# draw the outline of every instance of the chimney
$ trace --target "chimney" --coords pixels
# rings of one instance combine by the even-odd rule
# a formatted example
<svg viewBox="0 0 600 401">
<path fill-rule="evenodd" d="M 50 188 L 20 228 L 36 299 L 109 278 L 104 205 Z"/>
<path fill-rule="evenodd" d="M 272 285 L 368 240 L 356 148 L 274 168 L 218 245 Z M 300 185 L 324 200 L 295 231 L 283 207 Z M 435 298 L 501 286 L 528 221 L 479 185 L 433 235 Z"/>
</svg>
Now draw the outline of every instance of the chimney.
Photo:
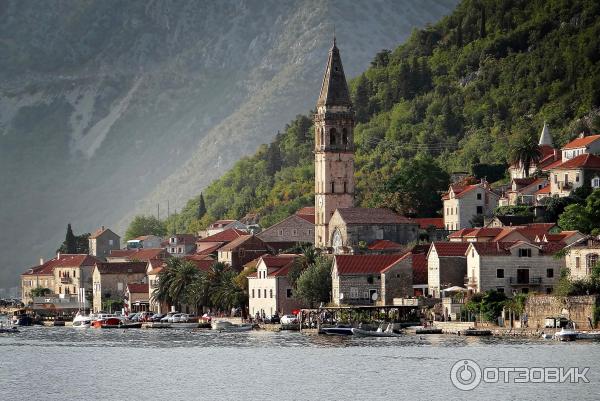
<svg viewBox="0 0 600 401">
<path fill-rule="evenodd" d="M 61 253 L 59 252 L 57 252 L 57 259 L 60 260 Z"/>
<path fill-rule="evenodd" d="M 44 259 L 42 258 L 39 259 L 39 264 L 42 265 L 44 264 Z"/>
<path fill-rule="evenodd" d="M 582 132 L 579 134 L 579 138 L 584 138 L 585 136 L 585 132 L 584 131 L 580 131 Z"/>
<path fill-rule="evenodd" d="M 102 225 L 101 227 L 101 231 L 104 231 L 105 230 L 105 226 Z"/>
</svg>

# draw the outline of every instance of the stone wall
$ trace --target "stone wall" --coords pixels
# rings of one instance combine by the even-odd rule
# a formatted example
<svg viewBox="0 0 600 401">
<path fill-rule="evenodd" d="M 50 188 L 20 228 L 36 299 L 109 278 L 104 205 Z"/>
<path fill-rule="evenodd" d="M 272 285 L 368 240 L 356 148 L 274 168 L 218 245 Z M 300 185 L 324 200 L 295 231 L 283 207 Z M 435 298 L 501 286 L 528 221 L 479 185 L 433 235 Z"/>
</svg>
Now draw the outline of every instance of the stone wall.
<svg viewBox="0 0 600 401">
<path fill-rule="evenodd" d="M 562 316 L 574 321 L 577 329 L 589 329 L 588 317 L 593 320 L 594 310 L 599 301 L 598 296 L 584 296 L 560 297 L 540 295 L 536 296 L 531 295 L 527 300 L 525 308 L 528 318 L 529 327 L 534 328 L 543 328 L 546 317 L 557 317 Z"/>
</svg>

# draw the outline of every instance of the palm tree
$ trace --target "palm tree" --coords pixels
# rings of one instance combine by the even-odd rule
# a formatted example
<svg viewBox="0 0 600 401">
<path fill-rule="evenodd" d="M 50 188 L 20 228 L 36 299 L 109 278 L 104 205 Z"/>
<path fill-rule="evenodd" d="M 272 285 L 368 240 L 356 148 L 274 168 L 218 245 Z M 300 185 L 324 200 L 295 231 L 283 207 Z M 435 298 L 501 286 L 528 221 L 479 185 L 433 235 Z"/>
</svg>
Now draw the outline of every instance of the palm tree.
<svg viewBox="0 0 600 401">
<path fill-rule="evenodd" d="M 152 296 L 154 302 L 161 304 L 165 304 L 170 305 L 174 304 L 174 300 L 171 296 L 170 287 L 175 275 L 175 270 L 173 267 L 178 263 L 174 260 L 170 258 L 167 262 L 167 266 L 158 274 L 158 286 L 154 290 Z"/>
<path fill-rule="evenodd" d="M 169 287 L 169 295 L 176 305 L 179 310 L 184 302 L 185 304 L 186 293 L 187 289 L 196 279 L 199 274 L 199 271 L 195 264 L 191 261 L 172 258 L 167 263 L 167 268 L 171 268 L 173 271 L 173 275 Z"/>
<path fill-rule="evenodd" d="M 536 164 L 541 159 L 542 155 L 540 148 L 535 138 L 527 133 L 522 133 L 514 138 L 510 148 L 510 162 L 516 165 L 517 164 L 523 167 L 524 171 L 525 177 L 529 177 L 529 171 L 532 164 Z"/>
<path fill-rule="evenodd" d="M 232 270 L 228 269 L 220 275 L 220 279 L 216 287 L 214 287 L 211 296 L 211 300 L 215 306 L 220 308 L 222 310 L 228 311 L 234 307 L 239 307 L 245 305 L 245 295 L 244 290 L 237 285 L 236 282 L 237 273 Z"/>
<path fill-rule="evenodd" d="M 211 306 L 210 299 L 211 288 L 211 284 L 208 278 L 208 274 L 200 272 L 199 273 L 191 284 L 188 285 L 185 294 L 185 303 L 190 305 L 194 305 L 198 313 L 201 311 L 203 306 Z"/>
</svg>

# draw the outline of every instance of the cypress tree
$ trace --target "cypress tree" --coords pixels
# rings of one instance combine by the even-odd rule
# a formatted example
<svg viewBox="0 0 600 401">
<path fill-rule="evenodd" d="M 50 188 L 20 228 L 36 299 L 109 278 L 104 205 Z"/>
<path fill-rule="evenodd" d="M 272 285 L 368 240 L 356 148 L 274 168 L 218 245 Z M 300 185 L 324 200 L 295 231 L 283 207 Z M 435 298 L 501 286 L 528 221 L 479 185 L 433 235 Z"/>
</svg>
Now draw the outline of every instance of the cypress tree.
<svg viewBox="0 0 600 401">
<path fill-rule="evenodd" d="M 199 199 L 199 204 L 197 212 L 197 218 L 198 220 L 202 218 L 206 213 L 206 209 L 205 202 L 203 196 L 203 195 L 201 192 Z"/>
<path fill-rule="evenodd" d="M 77 245 L 75 236 L 72 230 L 70 222 L 67 227 L 66 237 L 65 238 L 66 250 L 68 254 L 76 254 L 77 252 Z"/>
</svg>

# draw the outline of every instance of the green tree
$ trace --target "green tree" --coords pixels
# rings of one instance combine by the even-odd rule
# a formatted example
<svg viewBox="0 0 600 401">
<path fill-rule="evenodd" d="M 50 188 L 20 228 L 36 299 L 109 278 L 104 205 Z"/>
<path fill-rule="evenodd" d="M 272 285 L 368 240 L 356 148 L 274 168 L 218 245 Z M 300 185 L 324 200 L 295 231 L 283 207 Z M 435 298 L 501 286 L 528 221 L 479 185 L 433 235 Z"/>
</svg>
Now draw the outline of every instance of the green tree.
<svg viewBox="0 0 600 401">
<path fill-rule="evenodd" d="M 75 235 L 75 252 L 73 253 L 80 254 L 89 254 L 89 241 L 90 233 L 86 233 L 79 235 Z M 63 241 L 62 245 L 55 251 L 58 253 L 68 253 L 67 241 Z"/>
<path fill-rule="evenodd" d="M 177 258 L 171 258 L 167 260 L 165 270 L 172 270 L 172 275 L 169 276 L 170 281 L 168 289 L 169 297 L 179 311 L 181 307 L 185 302 L 188 297 L 187 291 L 189 286 L 196 281 L 199 274 L 199 270 L 193 262 Z"/>
<path fill-rule="evenodd" d="M 204 198 L 202 192 L 199 197 L 199 201 L 198 205 L 197 216 L 196 216 L 198 220 L 202 219 L 206 213 L 206 207 Z"/>
<path fill-rule="evenodd" d="M 65 240 L 66 252 L 69 254 L 73 254 L 77 253 L 77 246 L 76 239 L 71 227 L 71 226 L 70 222 L 67 227 L 67 230 Z"/>
<path fill-rule="evenodd" d="M 36 287 L 31 290 L 31 296 L 34 297 L 42 297 L 48 295 L 49 295 L 52 293 L 51 289 L 42 287 Z"/>
<path fill-rule="evenodd" d="M 331 282 L 331 271 L 332 263 L 331 259 L 324 256 L 319 256 L 314 263 L 304 270 L 297 280 L 295 297 L 307 303 L 312 308 L 318 303 L 322 302 L 326 303 L 330 301 Z"/>
<path fill-rule="evenodd" d="M 134 218 L 129 225 L 126 231 L 125 240 L 127 240 L 141 236 L 146 235 L 155 235 L 160 237 L 165 236 L 167 232 L 165 224 L 153 216 L 147 216 L 139 215 L 134 217 Z"/>
<path fill-rule="evenodd" d="M 293 264 L 289 270 L 287 276 L 288 281 L 294 290 L 296 286 L 297 281 L 300 276 L 307 268 L 315 263 L 319 255 L 317 250 L 312 244 L 302 245 L 300 252 L 301 252 L 301 256 L 295 259 Z"/>
</svg>

